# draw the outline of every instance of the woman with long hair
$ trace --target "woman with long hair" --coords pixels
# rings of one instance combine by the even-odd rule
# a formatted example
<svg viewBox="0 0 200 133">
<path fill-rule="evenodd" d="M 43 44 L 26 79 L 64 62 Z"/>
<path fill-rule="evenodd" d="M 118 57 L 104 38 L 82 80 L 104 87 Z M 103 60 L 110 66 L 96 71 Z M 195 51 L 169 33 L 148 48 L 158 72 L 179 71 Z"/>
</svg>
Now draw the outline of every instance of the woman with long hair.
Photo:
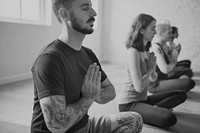
<svg viewBox="0 0 200 133">
<path fill-rule="evenodd" d="M 186 93 L 183 91 L 174 90 L 174 91 L 163 92 L 155 94 L 148 96 L 147 94 L 149 87 L 153 85 L 157 82 L 156 65 L 156 59 L 154 53 L 149 53 L 148 49 L 154 36 L 156 33 L 155 29 L 156 23 L 156 19 L 150 15 L 144 14 L 139 14 L 135 19 L 131 27 L 130 33 L 128 34 L 128 38 L 126 43 L 127 53 L 127 60 L 125 66 L 126 75 L 126 79 L 121 92 L 121 97 L 119 103 L 119 108 L 120 112 L 127 111 L 134 111 L 139 113 L 143 118 L 144 123 L 154 125 L 159 127 L 166 128 L 174 125 L 177 121 L 176 117 L 171 110 L 173 108 L 182 103 L 186 100 Z"/>
</svg>

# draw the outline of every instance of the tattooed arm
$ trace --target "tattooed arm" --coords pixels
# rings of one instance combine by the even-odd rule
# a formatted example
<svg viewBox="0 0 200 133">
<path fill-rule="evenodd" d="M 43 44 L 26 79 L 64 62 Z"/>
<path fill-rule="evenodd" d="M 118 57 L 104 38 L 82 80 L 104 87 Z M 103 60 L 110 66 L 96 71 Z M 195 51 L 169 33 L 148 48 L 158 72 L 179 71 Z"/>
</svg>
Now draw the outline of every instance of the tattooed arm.
<svg viewBox="0 0 200 133">
<path fill-rule="evenodd" d="M 54 96 L 46 97 L 41 99 L 40 102 L 45 121 L 48 128 L 51 132 L 62 133 L 66 131 L 80 120 L 87 112 L 89 108 L 92 104 L 94 100 L 90 98 L 83 98 L 78 101 L 78 102 L 66 106 L 65 98 L 64 96 L 56 95 Z"/>
<path fill-rule="evenodd" d="M 66 131 L 75 124 L 85 115 L 97 96 L 100 92 L 101 80 L 101 72 L 99 71 L 99 67 L 95 62 L 94 64 L 90 66 L 85 76 L 85 78 L 82 87 L 82 96 L 83 96 L 80 100 L 75 103 L 70 104 L 66 106 L 65 97 L 60 95 L 55 95 L 43 98 L 40 101 L 40 103 L 46 124 L 48 128 L 51 132 L 62 133 Z"/>
</svg>

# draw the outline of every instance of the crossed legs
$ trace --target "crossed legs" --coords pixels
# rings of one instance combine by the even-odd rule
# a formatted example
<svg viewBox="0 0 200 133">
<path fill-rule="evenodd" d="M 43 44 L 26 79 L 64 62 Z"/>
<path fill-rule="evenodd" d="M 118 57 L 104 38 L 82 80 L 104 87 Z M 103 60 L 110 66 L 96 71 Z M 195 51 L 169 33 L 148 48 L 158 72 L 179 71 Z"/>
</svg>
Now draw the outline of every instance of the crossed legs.
<svg viewBox="0 0 200 133">
<path fill-rule="evenodd" d="M 192 79 L 184 78 L 182 79 L 171 79 L 158 81 L 157 85 L 158 83 L 158 85 L 149 89 L 149 92 L 153 93 L 157 93 L 161 92 L 170 91 L 179 90 L 187 92 L 191 90 L 193 87 L 194 89 L 195 83 Z"/>
<path fill-rule="evenodd" d="M 165 128 L 175 125 L 177 120 L 175 115 L 169 109 L 173 108 L 182 103 L 186 100 L 186 93 L 182 91 L 169 91 L 171 92 L 167 92 L 159 93 L 149 96 L 147 100 L 146 101 L 127 103 L 129 104 L 120 104 L 119 106 L 119 110 L 122 111 L 134 111 L 139 113 L 143 118 L 144 123 L 160 127 Z"/>
</svg>

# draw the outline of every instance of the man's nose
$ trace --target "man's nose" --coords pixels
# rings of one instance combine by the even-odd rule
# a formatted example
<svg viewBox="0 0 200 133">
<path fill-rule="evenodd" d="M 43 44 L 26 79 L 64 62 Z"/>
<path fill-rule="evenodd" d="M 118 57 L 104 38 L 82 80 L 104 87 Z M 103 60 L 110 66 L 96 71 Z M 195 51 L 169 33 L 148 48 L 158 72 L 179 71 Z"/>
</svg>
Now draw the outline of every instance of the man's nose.
<svg viewBox="0 0 200 133">
<path fill-rule="evenodd" d="M 91 9 L 91 16 L 93 17 L 97 16 L 97 15 L 96 11 L 92 8 Z"/>
</svg>

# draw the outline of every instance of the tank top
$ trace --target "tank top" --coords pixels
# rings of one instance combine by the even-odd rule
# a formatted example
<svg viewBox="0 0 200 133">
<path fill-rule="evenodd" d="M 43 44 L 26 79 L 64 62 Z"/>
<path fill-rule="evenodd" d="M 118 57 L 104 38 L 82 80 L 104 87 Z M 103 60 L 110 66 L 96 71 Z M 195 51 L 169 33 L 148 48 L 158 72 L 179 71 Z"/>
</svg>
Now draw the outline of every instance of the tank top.
<svg viewBox="0 0 200 133">
<path fill-rule="evenodd" d="M 158 75 L 158 80 L 168 79 L 166 78 L 169 76 L 166 76 L 168 75 L 162 72 L 161 71 L 158 66 L 157 64 L 156 69 L 156 71 Z M 157 46 L 158 44 L 161 49 L 164 55 L 164 58 L 167 64 L 169 64 L 169 60 L 168 56 L 165 52 L 162 46 L 158 43 L 157 44 L 156 42 Z"/>
<path fill-rule="evenodd" d="M 129 68 L 128 63 L 128 62 L 127 60 L 125 70 L 126 74 L 126 78 L 120 93 L 121 95 L 119 102 L 119 104 L 126 104 L 132 102 L 143 101 L 147 100 L 147 90 L 149 89 L 145 88 L 143 92 L 140 93 L 135 90 L 133 82 L 132 82 L 130 70 L 132 68 Z M 142 56 L 143 52 L 139 52 L 140 60 L 140 70 L 142 75 L 144 75 L 147 71 L 147 62 L 148 58 L 147 55 L 143 58 Z"/>
</svg>

